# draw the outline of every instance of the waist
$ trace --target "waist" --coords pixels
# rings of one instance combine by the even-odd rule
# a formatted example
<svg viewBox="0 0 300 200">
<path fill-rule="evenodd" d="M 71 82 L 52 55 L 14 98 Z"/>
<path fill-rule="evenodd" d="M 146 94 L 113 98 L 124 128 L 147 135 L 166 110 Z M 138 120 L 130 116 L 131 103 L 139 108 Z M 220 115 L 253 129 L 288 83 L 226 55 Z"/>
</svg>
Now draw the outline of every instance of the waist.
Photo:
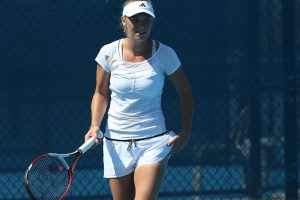
<svg viewBox="0 0 300 200">
<path fill-rule="evenodd" d="M 145 140 L 161 136 L 167 133 L 167 131 L 164 132 L 156 135 L 155 135 L 147 137 L 140 138 L 124 139 L 120 139 L 110 138 L 106 136 L 103 136 L 108 140 L 116 141 L 127 142 L 131 142 L 136 141 Z"/>
</svg>

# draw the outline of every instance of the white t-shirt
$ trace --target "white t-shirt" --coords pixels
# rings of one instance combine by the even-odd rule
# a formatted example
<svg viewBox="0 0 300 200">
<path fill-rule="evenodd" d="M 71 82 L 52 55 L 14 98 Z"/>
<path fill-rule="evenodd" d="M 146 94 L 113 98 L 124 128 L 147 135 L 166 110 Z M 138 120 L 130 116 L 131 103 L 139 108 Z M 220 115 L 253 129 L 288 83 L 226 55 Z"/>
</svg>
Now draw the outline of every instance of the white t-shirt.
<svg viewBox="0 0 300 200">
<path fill-rule="evenodd" d="M 105 135 L 108 137 L 116 139 L 134 139 L 148 137 L 156 135 L 166 131 L 165 119 L 162 112 L 161 105 L 161 95 L 163 90 L 165 75 L 169 75 L 173 73 L 181 66 L 181 62 L 173 49 L 161 43 L 155 52 L 155 41 L 153 41 L 154 53 L 150 58 L 144 61 L 135 63 L 122 60 L 122 40 L 118 40 L 103 46 L 100 51 L 95 60 L 105 71 L 109 72 L 111 76 L 110 79 L 111 101 L 108 113 L 108 120 Z"/>
</svg>

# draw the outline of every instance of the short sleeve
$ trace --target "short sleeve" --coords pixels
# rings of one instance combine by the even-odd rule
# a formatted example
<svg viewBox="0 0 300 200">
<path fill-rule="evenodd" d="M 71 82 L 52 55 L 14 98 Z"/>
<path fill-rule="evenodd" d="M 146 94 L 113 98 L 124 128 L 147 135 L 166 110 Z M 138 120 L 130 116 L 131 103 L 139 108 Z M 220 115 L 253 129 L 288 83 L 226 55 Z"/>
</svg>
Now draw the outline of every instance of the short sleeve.
<svg viewBox="0 0 300 200">
<path fill-rule="evenodd" d="M 102 66 L 102 67 L 105 71 L 110 72 L 110 68 L 108 64 L 108 61 L 111 55 L 109 55 L 108 48 L 108 46 L 106 45 L 102 47 L 99 52 L 95 59 L 95 60 L 98 64 Z"/>
<path fill-rule="evenodd" d="M 160 54 L 160 62 L 163 64 L 165 73 L 168 75 L 170 75 L 176 71 L 181 65 L 181 62 L 176 53 L 173 49 L 167 46 L 162 44 L 162 48 Z"/>
</svg>

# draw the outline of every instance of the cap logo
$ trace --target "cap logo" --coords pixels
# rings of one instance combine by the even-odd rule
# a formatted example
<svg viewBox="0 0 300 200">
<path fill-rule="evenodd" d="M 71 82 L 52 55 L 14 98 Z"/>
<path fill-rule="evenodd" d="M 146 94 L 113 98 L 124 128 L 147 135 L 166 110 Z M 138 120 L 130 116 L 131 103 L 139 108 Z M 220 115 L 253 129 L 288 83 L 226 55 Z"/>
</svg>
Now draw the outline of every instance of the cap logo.
<svg viewBox="0 0 300 200">
<path fill-rule="evenodd" d="M 130 17 L 139 13 L 145 13 L 151 15 L 154 19 L 155 17 L 154 10 L 152 6 L 148 1 L 144 0 L 140 1 L 134 1 L 124 6 L 122 14 L 124 16 Z"/>
<path fill-rule="evenodd" d="M 140 7 L 145 7 L 147 6 L 143 3 L 138 6 Z"/>
</svg>

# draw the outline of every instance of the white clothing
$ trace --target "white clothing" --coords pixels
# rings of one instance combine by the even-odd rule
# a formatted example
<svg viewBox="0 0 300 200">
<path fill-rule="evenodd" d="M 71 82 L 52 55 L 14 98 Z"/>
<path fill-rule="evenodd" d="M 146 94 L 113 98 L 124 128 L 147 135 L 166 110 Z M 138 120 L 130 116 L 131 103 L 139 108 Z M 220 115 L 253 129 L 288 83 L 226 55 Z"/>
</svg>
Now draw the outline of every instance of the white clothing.
<svg viewBox="0 0 300 200">
<path fill-rule="evenodd" d="M 128 149 L 129 142 L 118 141 L 114 141 L 103 138 L 103 151 L 104 173 L 104 178 L 112 178 L 121 177 L 129 174 L 134 171 L 136 167 L 140 165 L 147 164 L 159 163 L 165 159 L 169 159 L 171 155 L 170 153 L 174 144 L 167 147 L 167 142 L 176 134 L 171 131 L 163 135 L 149 139 L 137 141 L 134 142 L 129 150 Z"/>
<path fill-rule="evenodd" d="M 122 40 L 118 40 L 102 47 L 95 60 L 106 71 L 110 73 L 110 84 L 111 96 L 110 107 L 108 113 L 108 118 L 107 127 L 105 132 L 105 136 L 116 139 L 132 139 L 150 137 L 162 133 L 166 131 L 165 121 L 161 107 L 161 95 L 163 90 L 165 75 L 169 75 L 175 72 L 180 67 L 181 63 L 174 50 L 164 44 L 160 43 L 159 47 L 150 58 L 144 61 L 135 63 L 122 60 Z M 153 41 L 153 50 L 155 50 L 155 41 Z"/>
</svg>

